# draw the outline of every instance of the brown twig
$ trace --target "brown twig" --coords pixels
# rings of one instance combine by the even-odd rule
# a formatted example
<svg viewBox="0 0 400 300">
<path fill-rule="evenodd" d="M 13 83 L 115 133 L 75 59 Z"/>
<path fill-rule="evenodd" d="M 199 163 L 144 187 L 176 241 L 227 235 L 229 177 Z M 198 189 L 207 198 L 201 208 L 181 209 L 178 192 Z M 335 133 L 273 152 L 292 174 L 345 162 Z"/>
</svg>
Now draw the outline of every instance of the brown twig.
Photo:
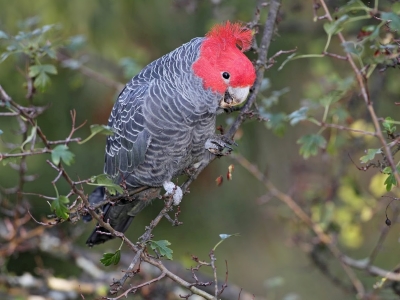
<svg viewBox="0 0 400 300">
<path fill-rule="evenodd" d="M 366 79 L 360 71 L 357 66 L 353 58 L 350 53 L 346 54 L 349 63 L 355 74 L 358 82 L 362 97 L 366 105 L 374 125 L 376 131 L 376 135 L 382 145 L 390 166 L 395 177 L 397 182 L 397 185 L 400 186 L 400 176 L 397 171 L 389 146 L 387 144 L 382 132 L 378 118 L 376 114 L 369 95 L 366 83 Z M 332 17 L 328 8 L 324 0 L 319 0 L 326 14 L 329 21 L 333 21 Z M 346 40 L 341 32 L 337 34 L 342 44 L 346 43 Z"/>
<path fill-rule="evenodd" d="M 330 236 L 325 233 L 319 224 L 315 223 L 294 200 L 293 198 L 277 189 L 273 183 L 265 177 L 263 173 L 257 167 L 242 156 L 238 154 L 232 154 L 232 158 L 234 159 L 246 169 L 255 177 L 264 184 L 268 191 L 274 196 L 283 202 L 294 212 L 297 217 L 311 229 L 312 229 L 322 243 L 326 245 L 334 256 L 341 264 L 342 267 L 360 296 L 364 296 L 365 292 L 364 287 L 360 280 L 357 277 L 352 269 L 347 266 L 346 264 L 341 261 L 342 253 L 333 242 Z"/>
</svg>

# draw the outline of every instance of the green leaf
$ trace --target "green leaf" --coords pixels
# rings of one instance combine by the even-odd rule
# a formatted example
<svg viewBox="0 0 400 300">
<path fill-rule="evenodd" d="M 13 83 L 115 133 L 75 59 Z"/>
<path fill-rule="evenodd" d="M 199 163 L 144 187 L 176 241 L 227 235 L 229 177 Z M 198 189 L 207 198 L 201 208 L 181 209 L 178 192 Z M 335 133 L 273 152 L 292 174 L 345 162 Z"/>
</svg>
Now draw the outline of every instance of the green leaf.
<svg viewBox="0 0 400 300">
<path fill-rule="evenodd" d="M 69 43 L 67 44 L 67 48 L 73 51 L 76 51 L 80 49 L 85 45 L 86 41 L 86 37 L 83 35 L 77 35 L 69 38 Z"/>
<path fill-rule="evenodd" d="M 74 154 L 67 149 L 69 149 L 68 146 L 64 145 L 58 145 L 52 150 L 51 155 L 52 160 L 55 165 L 57 165 L 59 164 L 61 160 L 67 165 L 70 166 L 74 161 Z"/>
<path fill-rule="evenodd" d="M 101 125 L 95 124 L 90 126 L 91 132 L 91 134 L 84 140 L 79 142 L 79 144 L 82 144 L 87 142 L 88 141 L 97 134 L 111 135 L 114 133 L 111 127 L 110 127 L 106 125 Z"/>
<path fill-rule="evenodd" d="M 368 149 L 366 155 L 361 157 L 360 160 L 363 163 L 367 163 L 369 161 L 374 159 L 376 154 L 382 153 L 381 149 Z"/>
<path fill-rule="evenodd" d="M 346 13 L 350 11 L 362 10 L 366 11 L 370 11 L 371 9 L 367 6 L 360 0 L 350 0 L 352 1 L 348 1 L 345 5 L 341 6 L 338 12 L 334 14 L 336 15 L 334 16 L 338 16 L 344 13 Z"/>
<path fill-rule="evenodd" d="M 269 120 L 265 123 L 268 129 L 272 129 L 275 134 L 279 136 L 283 136 L 286 128 L 285 123 L 287 120 L 287 116 L 286 114 L 281 112 L 281 113 L 272 114 L 270 113 L 266 113 L 261 115 Z"/>
<path fill-rule="evenodd" d="M 265 108 L 268 108 L 278 103 L 279 99 L 279 97 L 290 91 L 291 90 L 287 87 L 277 91 L 272 91 L 272 93 L 270 97 L 267 97 L 262 99 L 262 103 Z"/>
<path fill-rule="evenodd" d="M 0 39 L 8 39 L 9 38 L 7 34 L 5 32 L 1 31 L 0 32 Z"/>
<path fill-rule="evenodd" d="M 66 68 L 68 68 L 74 70 L 79 69 L 82 65 L 83 63 L 81 61 L 74 59 L 67 59 L 62 61 L 62 66 Z"/>
<path fill-rule="evenodd" d="M 52 200 L 51 207 L 55 212 L 58 217 L 64 219 L 64 220 L 68 219 L 69 215 L 69 211 L 66 205 L 68 202 L 69 204 L 69 199 L 65 196 L 59 196 L 58 198 L 53 201 Z"/>
<path fill-rule="evenodd" d="M 106 187 L 110 195 L 114 195 L 118 193 L 122 195 L 123 191 L 122 187 L 117 184 L 114 183 L 111 178 L 109 178 L 107 174 L 99 174 L 101 175 L 93 176 L 91 178 L 91 182 L 87 184 L 91 185 L 102 186 Z"/>
<path fill-rule="evenodd" d="M 271 83 L 269 78 L 263 78 L 262 83 L 261 81 L 260 92 L 261 92 L 265 91 L 271 87 Z"/>
<path fill-rule="evenodd" d="M 389 191 L 392 189 L 392 186 L 396 186 L 396 182 L 397 184 L 394 174 L 389 174 L 389 175 L 386 179 L 384 183 L 385 187 L 386 185 L 386 190 Z"/>
<path fill-rule="evenodd" d="M 393 121 L 394 121 L 391 117 L 387 117 L 382 123 L 383 126 L 385 130 L 388 134 L 393 134 L 396 130 L 396 126 L 393 125 Z"/>
<path fill-rule="evenodd" d="M 314 156 L 317 155 L 319 149 L 321 148 L 325 148 L 326 144 L 326 142 L 325 138 L 318 134 L 310 134 L 302 137 L 296 142 L 301 145 L 300 150 L 300 154 L 306 159 L 310 157 L 310 156 Z"/>
<path fill-rule="evenodd" d="M 167 259 L 172 260 L 172 256 L 173 250 L 167 247 L 168 246 L 172 244 L 170 242 L 166 240 L 154 241 L 151 240 L 150 243 L 152 250 L 157 251 L 161 256 L 165 256 Z"/>
<path fill-rule="evenodd" d="M 0 57 L 0 63 L 6 60 L 8 57 L 9 56 L 13 53 L 11 52 L 5 52 L 1 54 Z"/>
<path fill-rule="evenodd" d="M 49 74 L 57 74 L 57 70 L 55 66 L 50 64 L 46 64 L 41 66 L 42 67 L 42 71 Z"/>
<path fill-rule="evenodd" d="M 35 78 L 34 85 L 37 89 L 38 88 L 44 89 L 50 82 L 50 77 L 46 74 L 57 74 L 57 70 L 54 65 L 46 64 L 44 65 L 34 65 L 29 67 L 29 71 L 28 75 L 32 78 Z"/>
<path fill-rule="evenodd" d="M 219 235 L 221 239 L 214 247 L 213 250 L 214 252 L 216 249 L 225 239 L 236 236 L 240 236 L 240 234 L 238 233 L 234 233 L 236 234 L 221 234 Z"/>
<path fill-rule="evenodd" d="M 390 29 L 394 31 L 400 31 L 400 18 L 396 13 L 392 12 L 382 12 L 381 15 L 381 19 L 386 21 L 390 21 L 388 25 L 389 25 Z"/>
<path fill-rule="evenodd" d="M 301 121 L 306 120 L 308 116 L 307 114 L 309 109 L 308 107 L 301 107 L 300 109 L 291 113 L 288 117 L 292 126 L 295 125 Z"/>
<path fill-rule="evenodd" d="M 345 92 L 338 90 L 332 90 L 325 95 L 319 100 L 320 104 L 324 106 L 328 106 L 340 100 Z"/>
<path fill-rule="evenodd" d="M 345 52 L 356 55 L 356 56 L 360 56 L 362 53 L 364 49 L 363 45 L 360 43 L 356 43 L 352 41 L 347 41 L 343 43 L 342 42 L 343 49 L 344 47 Z"/>
<path fill-rule="evenodd" d="M 121 252 L 119 249 L 114 253 L 104 253 L 102 259 L 101 257 L 100 261 L 104 266 L 109 266 L 113 264 L 116 265 L 119 263 L 121 254 Z"/>
<path fill-rule="evenodd" d="M 50 77 L 44 72 L 40 72 L 38 76 L 36 77 L 34 81 L 34 85 L 36 88 L 40 88 L 42 91 L 50 82 Z"/>
<path fill-rule="evenodd" d="M 131 78 L 138 74 L 142 68 L 138 64 L 134 59 L 129 57 L 125 57 L 125 58 L 120 59 L 119 64 L 123 69 L 125 78 Z"/>
<path fill-rule="evenodd" d="M 384 174 L 388 174 L 388 176 L 385 181 L 384 184 L 386 186 L 386 190 L 389 191 L 393 188 L 392 187 L 397 185 L 397 182 L 395 177 L 392 171 L 391 167 L 387 167 L 382 171 Z M 400 173 L 400 167 L 396 167 L 397 172 Z"/>
<path fill-rule="evenodd" d="M 31 78 L 35 77 L 40 73 L 41 73 L 42 68 L 41 67 L 43 66 L 39 65 L 33 65 L 29 67 L 29 72 L 28 74 L 30 78 L 31 76 Z"/>
<path fill-rule="evenodd" d="M 343 23 L 347 21 L 349 18 L 349 16 L 348 15 L 344 15 L 340 17 L 340 18 L 333 22 L 330 22 L 324 23 L 323 27 L 327 34 L 331 36 L 338 33 L 343 30 L 343 26 L 342 28 Z"/>
<path fill-rule="evenodd" d="M 5 158 L 1 159 L 2 165 L 5 166 L 10 163 L 16 163 L 18 158 L 19 157 L 7 157 L 9 158 Z"/>
</svg>

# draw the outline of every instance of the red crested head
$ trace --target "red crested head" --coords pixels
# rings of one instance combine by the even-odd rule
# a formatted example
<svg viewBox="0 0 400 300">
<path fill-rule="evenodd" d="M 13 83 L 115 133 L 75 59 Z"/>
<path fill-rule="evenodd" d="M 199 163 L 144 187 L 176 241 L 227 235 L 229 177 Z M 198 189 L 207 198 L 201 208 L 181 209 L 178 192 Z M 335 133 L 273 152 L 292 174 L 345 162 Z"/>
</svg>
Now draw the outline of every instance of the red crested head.
<svg viewBox="0 0 400 300">
<path fill-rule="evenodd" d="M 200 48 L 200 55 L 198 59 L 193 65 L 194 73 L 198 76 L 203 79 L 204 88 L 209 88 L 215 92 L 222 94 L 228 91 L 239 90 L 243 93 L 243 88 L 249 89 L 254 83 L 256 76 L 254 67 L 250 61 L 243 53 L 251 47 L 252 39 L 253 38 L 251 30 L 243 28 L 240 23 L 231 23 L 228 21 L 223 24 L 216 25 L 207 33 L 206 38 Z"/>
</svg>

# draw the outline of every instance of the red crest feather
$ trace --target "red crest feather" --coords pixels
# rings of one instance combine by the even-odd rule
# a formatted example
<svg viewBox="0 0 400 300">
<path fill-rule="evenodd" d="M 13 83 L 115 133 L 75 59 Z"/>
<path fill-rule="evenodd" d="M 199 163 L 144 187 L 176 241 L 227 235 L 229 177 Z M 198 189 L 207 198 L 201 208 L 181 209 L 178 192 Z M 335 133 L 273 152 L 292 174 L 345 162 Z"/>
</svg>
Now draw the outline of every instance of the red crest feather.
<svg viewBox="0 0 400 300">
<path fill-rule="evenodd" d="M 215 39 L 224 45 L 228 44 L 229 45 L 235 45 L 239 47 L 242 51 L 246 51 L 251 47 L 253 35 L 251 30 L 242 27 L 241 23 L 231 23 L 228 21 L 223 24 L 218 24 L 213 27 L 206 35 L 207 38 Z"/>
</svg>

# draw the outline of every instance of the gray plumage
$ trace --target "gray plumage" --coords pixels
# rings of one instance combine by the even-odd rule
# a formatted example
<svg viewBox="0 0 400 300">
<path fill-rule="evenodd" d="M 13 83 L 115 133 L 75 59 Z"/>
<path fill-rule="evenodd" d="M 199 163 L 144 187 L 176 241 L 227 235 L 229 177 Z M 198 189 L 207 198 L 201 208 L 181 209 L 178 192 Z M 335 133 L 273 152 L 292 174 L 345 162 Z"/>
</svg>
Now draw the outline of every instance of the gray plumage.
<svg viewBox="0 0 400 300">
<path fill-rule="evenodd" d="M 169 181 L 202 160 L 206 152 L 205 145 L 206 140 L 215 134 L 215 121 L 221 95 L 203 88 L 202 80 L 193 73 L 192 66 L 199 56 L 201 43 L 205 38 L 196 38 L 167 54 L 154 61 L 147 66 L 128 83 L 120 94 L 112 110 L 109 120 L 109 126 L 113 128 L 115 134 L 107 138 L 104 172 L 112 177 L 116 184 L 124 182 L 130 190 L 141 186 L 160 187 L 165 181 Z M 115 206 L 108 205 L 103 209 L 105 221 L 109 221 L 112 227 L 120 231 L 125 231 L 136 214 L 146 206 L 149 201 L 133 200 L 135 201 L 122 200 Z M 94 230 L 87 242 L 90 246 L 103 242 L 113 237 L 95 232 L 98 230 L 105 231 L 102 227 Z M 101 201 L 104 196 L 97 191 L 96 196 L 92 195 L 91 204 Z"/>
<path fill-rule="evenodd" d="M 116 184 L 125 181 L 130 188 L 142 186 L 161 186 L 163 182 L 168 181 L 180 174 L 187 168 L 202 159 L 205 151 L 204 145 L 206 140 L 214 133 L 216 113 L 221 96 L 203 88 L 201 79 L 194 74 L 191 67 L 197 58 L 203 38 L 196 38 L 148 65 L 136 76 L 129 82 L 119 96 L 109 119 L 109 125 L 116 133 L 107 139 L 105 162 L 105 172 L 115 179 Z"/>
</svg>

